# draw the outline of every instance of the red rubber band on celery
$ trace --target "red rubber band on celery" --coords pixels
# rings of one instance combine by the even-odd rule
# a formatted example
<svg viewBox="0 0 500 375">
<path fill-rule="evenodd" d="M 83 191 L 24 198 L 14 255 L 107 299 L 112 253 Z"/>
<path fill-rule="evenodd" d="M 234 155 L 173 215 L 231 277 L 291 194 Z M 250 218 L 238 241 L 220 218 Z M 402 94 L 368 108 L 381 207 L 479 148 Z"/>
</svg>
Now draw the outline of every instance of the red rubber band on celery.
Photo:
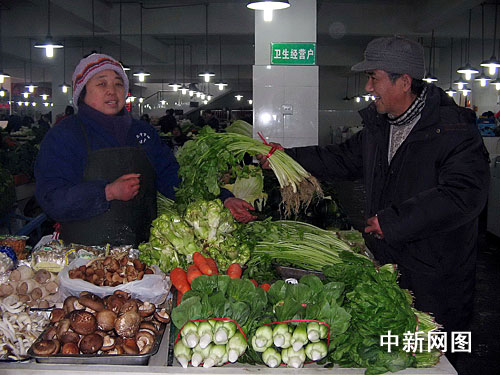
<svg viewBox="0 0 500 375">
<path fill-rule="evenodd" d="M 269 152 L 266 156 L 266 158 L 268 158 L 278 149 L 283 150 L 283 147 L 281 146 L 271 146 L 271 148 Z M 266 140 L 261 133 L 262 132 L 259 132 L 257 133 L 262 140 L 264 144 L 270 146 L 270 145 Z"/>
<path fill-rule="evenodd" d="M 241 333 L 244 337 L 247 342 L 248 342 L 247 336 L 246 335 L 238 323 L 232 319 L 228 318 L 209 318 L 207 319 L 201 319 L 189 320 L 188 322 L 193 322 L 208 321 L 212 320 L 217 321 L 230 321 L 234 323 L 236 323 L 235 324 Z M 180 337 L 182 329 L 184 328 L 185 324 L 187 324 L 188 323 L 186 322 L 179 331 L 176 338 L 175 343 L 175 345 L 178 341 Z"/>
<path fill-rule="evenodd" d="M 306 322 L 316 322 L 325 325 L 328 329 L 327 348 L 329 347 L 330 341 L 330 326 L 325 322 L 317 320 L 311 319 L 299 319 L 295 320 L 288 320 L 272 322 L 264 324 L 265 325 L 272 325 L 282 323 Z M 318 362 L 316 361 L 307 361 L 309 362 L 304 362 L 304 364 L 308 364 Z M 287 365 L 283 363 L 279 366 L 287 366 Z"/>
</svg>

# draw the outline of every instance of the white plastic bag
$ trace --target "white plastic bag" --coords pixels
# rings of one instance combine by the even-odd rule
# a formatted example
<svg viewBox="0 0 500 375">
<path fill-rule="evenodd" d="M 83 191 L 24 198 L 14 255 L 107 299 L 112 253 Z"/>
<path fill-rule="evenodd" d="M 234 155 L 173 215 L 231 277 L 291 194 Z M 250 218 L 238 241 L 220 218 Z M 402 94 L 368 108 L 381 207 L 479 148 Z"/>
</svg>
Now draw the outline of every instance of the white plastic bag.
<svg viewBox="0 0 500 375">
<path fill-rule="evenodd" d="M 164 302 L 170 289 L 171 284 L 169 277 L 164 274 L 157 266 L 152 266 L 155 274 L 145 274 L 142 280 L 138 280 L 119 285 L 115 287 L 105 286 L 97 286 L 91 283 L 81 279 L 71 279 L 69 276 L 69 270 L 77 268 L 88 263 L 88 259 L 78 258 L 73 261 L 60 272 L 58 276 L 59 280 L 59 291 L 60 295 L 63 300 L 69 296 L 78 296 L 83 291 L 88 291 L 102 298 L 113 293 L 118 290 L 126 291 L 131 294 L 131 298 L 137 298 L 144 302 L 149 302 L 157 305 Z"/>
</svg>

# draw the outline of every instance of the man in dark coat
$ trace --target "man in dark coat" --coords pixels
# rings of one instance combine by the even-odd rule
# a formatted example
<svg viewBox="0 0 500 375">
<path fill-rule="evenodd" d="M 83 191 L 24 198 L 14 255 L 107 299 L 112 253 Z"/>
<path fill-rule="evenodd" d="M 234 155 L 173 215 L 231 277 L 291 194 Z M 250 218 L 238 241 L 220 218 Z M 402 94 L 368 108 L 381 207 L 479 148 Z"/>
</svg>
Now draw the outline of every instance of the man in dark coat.
<svg viewBox="0 0 500 375">
<path fill-rule="evenodd" d="M 374 102 L 360 112 L 365 128 L 339 146 L 292 148 L 285 151 L 319 179 L 364 179 L 366 191 L 366 216 L 365 241 L 380 264 L 391 263 L 397 264 L 400 272 L 400 286 L 414 292 L 416 309 L 432 313 L 447 333 L 466 330 L 472 310 L 478 231 L 478 217 L 486 203 L 489 180 L 488 154 L 475 124 L 475 114 L 471 110 L 460 107 L 438 87 L 422 82 L 425 73 L 423 48 L 417 43 L 400 37 L 377 38 L 368 44 L 364 61 L 352 67 L 353 71 L 365 71 L 369 77 L 364 90 L 375 97 Z M 264 168 L 267 164 L 265 156 L 258 156 Z"/>
<path fill-rule="evenodd" d="M 159 121 L 158 125 L 159 123 L 162 132 L 165 133 L 172 132 L 176 125 L 177 127 L 177 122 L 175 117 L 174 114 L 174 109 L 170 109 L 166 110 L 166 115 L 160 118 Z"/>
</svg>

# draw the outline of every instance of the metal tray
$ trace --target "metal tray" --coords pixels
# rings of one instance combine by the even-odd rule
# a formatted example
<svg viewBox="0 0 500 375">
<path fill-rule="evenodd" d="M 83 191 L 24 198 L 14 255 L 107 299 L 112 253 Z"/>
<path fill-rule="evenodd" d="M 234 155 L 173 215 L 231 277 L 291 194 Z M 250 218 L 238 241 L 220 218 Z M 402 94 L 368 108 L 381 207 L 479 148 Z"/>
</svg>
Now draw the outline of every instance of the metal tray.
<svg viewBox="0 0 500 375">
<path fill-rule="evenodd" d="M 322 280 L 326 279 L 323 273 L 318 271 L 301 269 L 292 267 L 277 265 L 275 265 L 275 268 L 278 273 L 282 279 L 294 278 L 295 279 L 299 280 L 302 276 L 311 274 L 317 276 Z"/>
<path fill-rule="evenodd" d="M 121 355 L 91 354 L 65 355 L 60 354 L 49 356 L 42 356 L 36 355 L 32 350 L 32 346 L 28 351 L 28 355 L 35 359 L 37 363 L 62 364 L 82 364 L 86 365 L 90 364 L 113 365 L 148 365 L 150 358 L 158 352 L 167 324 L 163 323 L 160 327 L 158 334 L 156 336 L 152 349 L 149 353 L 141 355 L 129 355 L 125 354 Z M 42 337 L 46 330 L 39 336 Z"/>
</svg>

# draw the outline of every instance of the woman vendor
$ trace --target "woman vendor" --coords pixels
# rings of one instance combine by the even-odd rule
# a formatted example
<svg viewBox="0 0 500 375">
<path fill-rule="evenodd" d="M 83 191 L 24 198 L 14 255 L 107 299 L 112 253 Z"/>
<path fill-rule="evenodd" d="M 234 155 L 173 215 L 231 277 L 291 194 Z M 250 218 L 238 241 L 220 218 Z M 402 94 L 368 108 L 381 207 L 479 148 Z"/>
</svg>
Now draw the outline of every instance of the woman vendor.
<svg viewBox="0 0 500 375">
<path fill-rule="evenodd" d="M 174 189 L 179 183 L 177 161 L 168 147 L 162 143 L 154 128 L 150 124 L 133 119 L 124 107 L 129 88 L 129 81 L 120 63 L 111 57 L 103 54 L 91 54 L 80 61 L 73 74 L 73 102 L 78 110 L 77 114 L 69 117 L 48 132 L 43 141 L 35 164 L 36 198 L 46 214 L 61 224 L 60 238 L 65 241 L 89 245 L 111 245 L 130 244 L 135 245 L 148 240 L 150 224 L 156 216 L 156 191 L 171 199 L 175 198 Z M 221 198 L 237 220 L 245 222 L 254 218 L 247 210 L 252 208 L 243 201 L 227 196 Z"/>
</svg>

